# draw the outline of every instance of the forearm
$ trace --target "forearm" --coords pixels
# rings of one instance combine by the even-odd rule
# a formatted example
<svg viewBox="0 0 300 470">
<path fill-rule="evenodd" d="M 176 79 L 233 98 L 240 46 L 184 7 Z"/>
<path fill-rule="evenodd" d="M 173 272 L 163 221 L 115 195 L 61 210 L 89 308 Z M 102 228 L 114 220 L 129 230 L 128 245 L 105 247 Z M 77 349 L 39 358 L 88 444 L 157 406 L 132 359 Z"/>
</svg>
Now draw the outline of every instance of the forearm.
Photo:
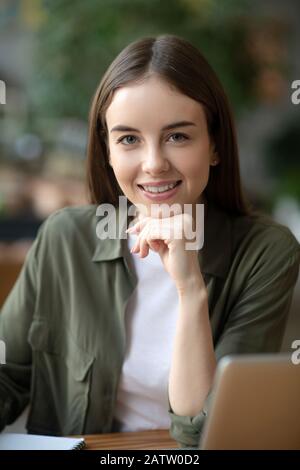
<svg viewBox="0 0 300 470">
<path fill-rule="evenodd" d="M 185 416 L 194 416 L 200 412 L 202 408 L 207 395 L 211 387 L 216 366 L 216 362 L 209 318 L 207 292 L 204 284 L 201 286 L 197 285 L 183 293 L 179 294 L 179 310 L 173 346 L 172 358 L 169 379 L 169 398 L 172 409 L 175 414 Z"/>
</svg>

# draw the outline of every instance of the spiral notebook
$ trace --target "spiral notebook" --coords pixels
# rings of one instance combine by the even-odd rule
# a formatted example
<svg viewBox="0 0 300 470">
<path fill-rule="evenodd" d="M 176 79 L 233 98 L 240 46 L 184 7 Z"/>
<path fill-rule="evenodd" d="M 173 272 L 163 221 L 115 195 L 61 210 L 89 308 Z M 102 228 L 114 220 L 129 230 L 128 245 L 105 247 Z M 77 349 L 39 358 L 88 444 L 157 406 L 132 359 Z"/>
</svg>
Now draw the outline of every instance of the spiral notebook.
<svg viewBox="0 0 300 470">
<path fill-rule="evenodd" d="M 25 434 L 21 434 L 7 433 L 5 434 L 0 434 L 0 450 L 77 450 L 81 449 L 85 447 L 85 442 L 83 438 L 76 438 L 58 437 L 37 435 Z"/>
</svg>

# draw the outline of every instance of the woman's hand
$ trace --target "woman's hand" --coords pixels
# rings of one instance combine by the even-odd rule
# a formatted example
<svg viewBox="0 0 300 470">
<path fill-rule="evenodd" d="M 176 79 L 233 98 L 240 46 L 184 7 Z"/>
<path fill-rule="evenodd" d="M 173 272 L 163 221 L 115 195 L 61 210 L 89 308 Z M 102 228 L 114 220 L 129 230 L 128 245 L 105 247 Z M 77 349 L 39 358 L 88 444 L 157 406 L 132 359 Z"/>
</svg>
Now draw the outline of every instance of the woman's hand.
<svg viewBox="0 0 300 470">
<path fill-rule="evenodd" d="M 140 220 L 126 231 L 138 235 L 135 245 L 130 252 L 139 254 L 141 258 L 146 257 L 151 249 L 160 255 L 164 267 L 174 281 L 179 293 L 205 287 L 198 260 L 198 249 L 187 249 L 186 245 L 192 241 L 185 238 L 185 234 L 192 233 L 193 225 L 193 220 L 190 214 L 186 213 L 175 215 L 171 217 L 160 218 L 156 218 L 140 215 Z"/>
</svg>

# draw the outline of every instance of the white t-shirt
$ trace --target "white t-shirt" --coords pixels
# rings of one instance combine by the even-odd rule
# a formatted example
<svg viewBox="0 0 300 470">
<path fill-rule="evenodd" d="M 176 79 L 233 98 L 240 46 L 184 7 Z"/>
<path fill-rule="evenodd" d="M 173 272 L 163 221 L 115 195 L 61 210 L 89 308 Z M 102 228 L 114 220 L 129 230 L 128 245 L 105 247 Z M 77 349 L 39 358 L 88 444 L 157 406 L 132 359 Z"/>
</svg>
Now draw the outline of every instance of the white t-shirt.
<svg viewBox="0 0 300 470">
<path fill-rule="evenodd" d="M 118 423 L 119 432 L 137 431 L 151 429 L 168 429 L 170 425 L 170 419 L 168 413 L 168 384 L 172 353 L 178 309 L 178 295 L 174 283 L 164 267 L 158 253 L 149 249 L 149 255 L 141 259 L 138 254 L 132 254 L 133 264 L 137 275 L 138 283 L 128 302 L 125 314 L 126 336 L 126 354 L 120 379 L 114 417 Z M 128 234 L 128 246 L 130 251 L 136 239 L 137 234 Z"/>
</svg>

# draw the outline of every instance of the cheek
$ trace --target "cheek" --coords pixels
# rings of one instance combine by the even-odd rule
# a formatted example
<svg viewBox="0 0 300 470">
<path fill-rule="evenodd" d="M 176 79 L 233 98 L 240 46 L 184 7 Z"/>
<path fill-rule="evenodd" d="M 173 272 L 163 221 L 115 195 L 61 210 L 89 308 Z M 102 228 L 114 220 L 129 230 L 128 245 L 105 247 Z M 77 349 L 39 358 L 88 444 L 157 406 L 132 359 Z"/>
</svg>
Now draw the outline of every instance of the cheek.
<svg viewBox="0 0 300 470">
<path fill-rule="evenodd" d="M 135 171 L 135 167 L 133 163 L 129 161 L 125 158 L 121 158 L 117 155 L 111 155 L 111 160 L 114 172 L 117 179 L 125 184 L 130 182 L 130 180 L 134 177 Z"/>
<path fill-rule="evenodd" d="M 185 157 L 184 161 L 182 162 L 181 169 L 183 174 L 187 177 L 193 179 L 205 179 L 208 177 L 209 169 L 209 156 L 208 152 L 204 152 L 198 149 L 198 151 L 193 150 L 193 152 L 188 152 Z"/>
<path fill-rule="evenodd" d="M 183 164 L 182 168 L 182 172 L 187 180 L 189 189 L 192 193 L 195 196 L 204 190 L 208 182 L 209 175 L 210 165 L 209 153 L 207 149 L 200 146 L 195 150 L 193 152 L 188 154 Z"/>
</svg>

